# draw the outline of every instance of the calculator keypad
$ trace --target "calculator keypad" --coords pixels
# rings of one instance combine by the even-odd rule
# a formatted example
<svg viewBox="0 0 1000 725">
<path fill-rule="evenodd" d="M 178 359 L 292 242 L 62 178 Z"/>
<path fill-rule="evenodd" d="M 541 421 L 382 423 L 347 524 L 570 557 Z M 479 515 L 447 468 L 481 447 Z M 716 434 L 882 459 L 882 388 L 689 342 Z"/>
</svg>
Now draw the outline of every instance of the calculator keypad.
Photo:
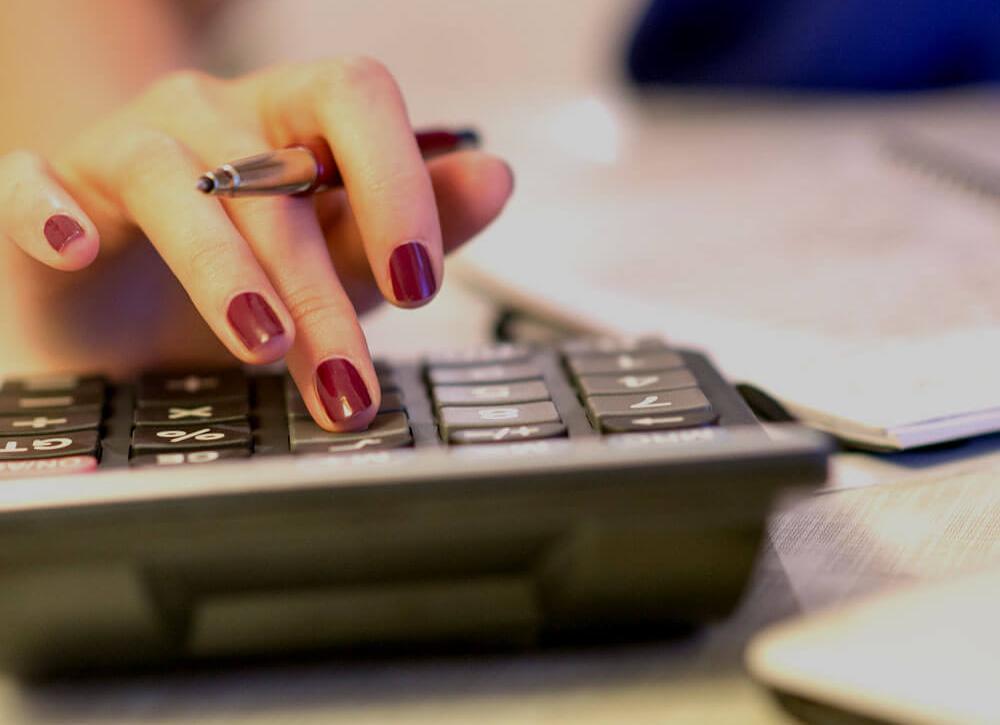
<svg viewBox="0 0 1000 725">
<path fill-rule="evenodd" d="M 601 339 L 568 343 L 558 349 L 506 344 L 435 354 L 419 364 L 396 365 L 378 359 L 375 366 L 381 388 L 381 405 L 372 425 L 365 431 L 332 433 L 315 424 L 292 378 L 261 375 L 249 377 L 241 370 L 189 371 L 144 374 L 135 387 L 109 386 L 98 377 L 54 376 L 7 381 L 0 390 L 0 477 L 44 472 L 81 472 L 97 467 L 102 455 L 102 435 L 127 435 L 126 445 L 106 449 L 120 452 L 107 465 L 162 466 L 196 465 L 251 456 L 287 453 L 313 455 L 355 454 L 418 446 L 515 450 L 522 442 L 528 448 L 550 439 L 651 434 L 717 425 L 720 416 L 682 355 L 655 338 L 624 342 Z"/>
</svg>

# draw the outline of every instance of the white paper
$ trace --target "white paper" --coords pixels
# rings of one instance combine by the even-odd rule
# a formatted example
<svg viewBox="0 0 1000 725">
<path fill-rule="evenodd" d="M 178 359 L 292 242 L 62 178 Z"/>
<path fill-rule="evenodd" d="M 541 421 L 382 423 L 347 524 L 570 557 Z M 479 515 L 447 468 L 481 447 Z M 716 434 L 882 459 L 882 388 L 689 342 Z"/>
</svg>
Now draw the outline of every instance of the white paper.
<svg viewBox="0 0 1000 725">
<path fill-rule="evenodd" d="M 464 273 L 483 288 L 556 317 L 615 332 L 659 332 L 676 341 L 705 348 L 731 379 L 750 382 L 833 428 L 847 421 L 888 436 L 893 429 L 974 413 L 965 435 L 1000 428 L 1000 204 L 1000 200 L 974 193 L 894 155 L 888 140 L 929 128 L 937 140 L 953 134 L 968 148 L 974 131 L 1000 146 L 997 97 L 946 97 L 918 102 L 857 105 L 690 105 L 666 102 L 654 113 L 623 104 L 614 106 L 620 125 L 620 156 L 611 164 L 590 164 L 539 147 L 534 163 L 550 184 L 515 204 L 464 258 Z M 931 424 L 927 442 L 957 437 L 955 430 Z"/>
</svg>

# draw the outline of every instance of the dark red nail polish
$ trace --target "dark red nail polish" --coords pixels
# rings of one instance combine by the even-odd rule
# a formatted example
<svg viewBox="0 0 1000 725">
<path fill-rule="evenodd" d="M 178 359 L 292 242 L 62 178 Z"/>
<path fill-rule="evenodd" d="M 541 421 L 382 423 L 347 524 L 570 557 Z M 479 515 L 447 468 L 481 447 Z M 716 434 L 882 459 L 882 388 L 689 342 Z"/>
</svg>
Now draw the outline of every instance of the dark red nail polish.
<svg viewBox="0 0 1000 725">
<path fill-rule="evenodd" d="M 278 317 L 262 295 L 250 292 L 237 295 L 231 300 L 227 312 L 227 320 L 249 351 L 254 352 L 276 337 L 284 334 L 284 330 Z"/>
<path fill-rule="evenodd" d="M 372 401 L 361 375 L 350 361 L 342 358 L 332 358 L 320 363 L 316 370 L 316 387 L 321 402 L 330 419 L 335 422 L 345 421 L 371 406 Z"/>
<path fill-rule="evenodd" d="M 76 220 L 66 214 L 57 214 L 49 217 L 44 226 L 44 234 L 48 242 L 57 252 L 61 252 L 70 242 L 84 235 L 84 230 Z"/>
<path fill-rule="evenodd" d="M 420 302 L 432 297 L 437 288 L 430 256 L 425 246 L 417 242 L 409 242 L 398 246 L 391 254 L 389 262 L 390 276 L 396 301 L 407 303 Z"/>
</svg>

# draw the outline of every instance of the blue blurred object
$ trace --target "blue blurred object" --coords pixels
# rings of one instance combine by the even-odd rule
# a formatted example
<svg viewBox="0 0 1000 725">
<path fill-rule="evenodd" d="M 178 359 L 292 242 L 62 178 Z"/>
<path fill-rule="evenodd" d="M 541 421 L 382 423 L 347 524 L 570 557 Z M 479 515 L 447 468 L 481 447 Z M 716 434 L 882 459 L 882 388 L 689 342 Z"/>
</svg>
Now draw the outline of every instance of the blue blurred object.
<svg viewBox="0 0 1000 725">
<path fill-rule="evenodd" d="M 1000 80 L 1000 0 L 653 0 L 630 43 L 627 60 L 629 76 L 638 84 L 697 84 L 883 91 L 904 91 Z"/>
</svg>

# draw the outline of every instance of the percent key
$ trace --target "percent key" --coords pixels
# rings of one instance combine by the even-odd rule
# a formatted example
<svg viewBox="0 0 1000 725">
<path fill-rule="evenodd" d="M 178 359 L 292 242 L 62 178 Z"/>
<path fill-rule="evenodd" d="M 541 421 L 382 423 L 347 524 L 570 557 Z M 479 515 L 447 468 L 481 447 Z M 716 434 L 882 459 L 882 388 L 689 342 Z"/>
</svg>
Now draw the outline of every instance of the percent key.
<svg viewBox="0 0 1000 725">
<path fill-rule="evenodd" d="M 156 451 L 212 449 L 237 447 L 250 449 L 252 437 L 248 424 L 240 422 L 233 423 L 214 425 L 174 425 L 154 427 L 136 427 L 133 432 L 132 448 L 135 453 Z"/>
</svg>

